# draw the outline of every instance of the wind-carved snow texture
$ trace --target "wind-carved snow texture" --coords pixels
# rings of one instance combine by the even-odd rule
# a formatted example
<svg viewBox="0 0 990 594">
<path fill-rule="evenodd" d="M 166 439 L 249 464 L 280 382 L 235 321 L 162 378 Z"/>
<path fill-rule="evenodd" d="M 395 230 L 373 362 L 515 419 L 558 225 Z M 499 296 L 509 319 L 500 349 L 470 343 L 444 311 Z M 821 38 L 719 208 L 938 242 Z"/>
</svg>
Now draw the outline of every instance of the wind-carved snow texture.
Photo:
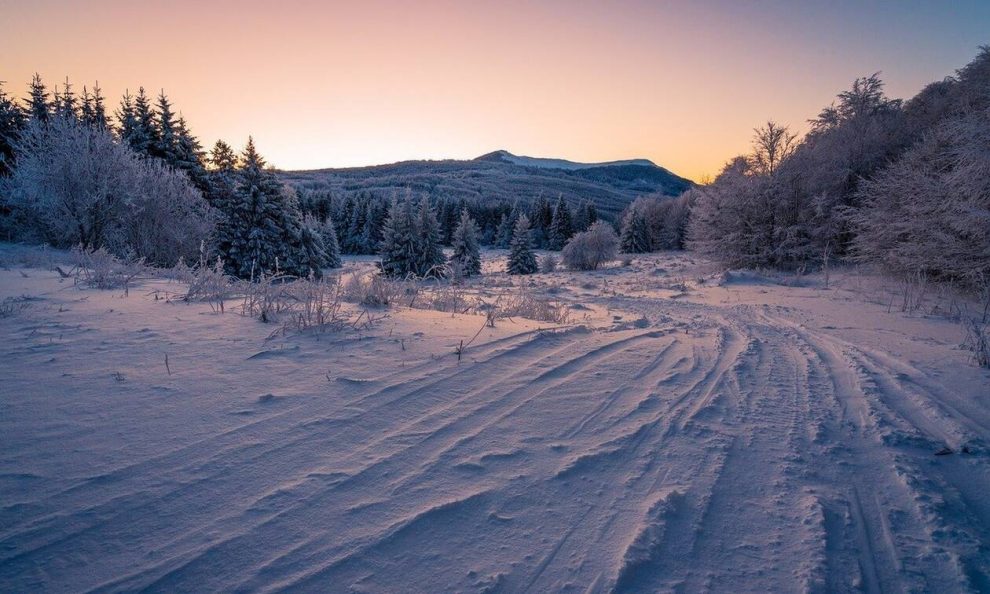
<svg viewBox="0 0 990 594">
<path fill-rule="evenodd" d="M 795 308 L 654 298 L 599 297 L 588 301 L 650 324 L 581 326 L 546 333 L 524 322 L 502 321 L 459 361 L 449 354 L 459 335 L 475 331 L 481 318 L 426 312 L 396 312 L 390 326 L 370 333 L 263 342 L 269 328 L 239 315 L 212 315 L 206 306 L 163 304 L 132 288 L 131 297 L 62 287 L 47 272 L 31 271 L 29 280 L 4 271 L 5 295 L 33 291 L 44 303 L 3 320 L 0 487 L 0 591 L 65 591 L 537 592 L 778 591 L 841 592 L 961 592 L 990 590 L 990 470 L 988 452 L 990 425 L 985 372 L 953 362 L 952 373 L 939 373 L 939 364 L 964 358 L 947 347 L 924 347 L 944 358 L 902 357 L 822 328 Z M 947 445 L 954 455 L 932 455 Z M 160 361 L 169 352 L 171 373 Z"/>
</svg>

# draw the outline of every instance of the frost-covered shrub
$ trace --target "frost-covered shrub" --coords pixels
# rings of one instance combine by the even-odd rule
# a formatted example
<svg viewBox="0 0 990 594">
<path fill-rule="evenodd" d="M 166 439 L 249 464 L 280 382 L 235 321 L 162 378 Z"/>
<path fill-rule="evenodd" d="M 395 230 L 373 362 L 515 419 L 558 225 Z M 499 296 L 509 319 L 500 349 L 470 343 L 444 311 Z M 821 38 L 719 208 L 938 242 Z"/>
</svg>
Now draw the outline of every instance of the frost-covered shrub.
<svg viewBox="0 0 990 594">
<path fill-rule="evenodd" d="M 614 259 L 618 255 L 619 240 L 611 226 L 603 222 L 599 221 L 590 226 L 589 230 L 575 235 L 563 249 L 562 256 L 564 263 L 573 270 L 594 270 L 603 264 Z"/>
<path fill-rule="evenodd" d="M 977 287 L 982 279 L 990 278 L 990 151 L 990 114 L 971 114 L 947 121 L 937 127 L 901 159 L 862 186 L 861 195 L 863 206 L 854 217 L 858 234 L 853 244 L 858 259 L 879 263 L 889 270 L 905 276 L 921 274 Z"/>
<path fill-rule="evenodd" d="M 545 254 L 539 261 L 540 272 L 547 273 L 555 272 L 559 264 L 559 259 L 553 254 Z"/>
<path fill-rule="evenodd" d="M 45 242 L 57 247 L 81 246 L 87 250 L 105 248 L 120 258 L 144 258 L 150 264 L 172 267 L 180 257 L 193 258 L 213 227 L 210 209 L 186 176 L 152 159 L 140 159 L 131 149 L 114 141 L 108 131 L 56 117 L 45 124 L 33 122 L 26 127 L 17 143 L 17 167 L 4 185 L 13 224 L 20 238 Z"/>
</svg>

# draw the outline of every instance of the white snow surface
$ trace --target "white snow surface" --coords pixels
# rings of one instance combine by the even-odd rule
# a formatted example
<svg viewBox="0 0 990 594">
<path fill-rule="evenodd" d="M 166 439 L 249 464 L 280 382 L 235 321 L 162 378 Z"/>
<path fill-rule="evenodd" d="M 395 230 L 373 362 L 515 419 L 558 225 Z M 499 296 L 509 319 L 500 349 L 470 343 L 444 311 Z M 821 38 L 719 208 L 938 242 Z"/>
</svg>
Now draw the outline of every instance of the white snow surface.
<svg viewBox="0 0 990 594">
<path fill-rule="evenodd" d="M 514 318 L 483 331 L 458 362 L 453 348 L 483 327 L 483 317 L 395 307 L 372 329 L 269 338 L 273 327 L 235 313 L 161 298 L 183 288 L 167 280 L 145 279 L 128 292 L 81 289 L 42 267 L 0 269 L 0 294 L 26 305 L 0 320 L 0 592 L 269 592 L 697 592 L 961 592 L 990 590 L 990 374 L 969 362 L 959 325 L 936 315 L 906 314 L 879 297 L 876 280 L 854 272 L 834 275 L 829 290 L 814 276 L 788 287 L 758 275 L 732 275 L 719 282 L 710 266 L 680 254 L 638 256 L 631 266 L 588 273 L 557 272 L 515 281 L 575 305 L 566 327 Z M 493 273 L 478 288 L 511 280 Z M 501 254 L 487 253 L 486 268 L 495 269 Z"/>
</svg>

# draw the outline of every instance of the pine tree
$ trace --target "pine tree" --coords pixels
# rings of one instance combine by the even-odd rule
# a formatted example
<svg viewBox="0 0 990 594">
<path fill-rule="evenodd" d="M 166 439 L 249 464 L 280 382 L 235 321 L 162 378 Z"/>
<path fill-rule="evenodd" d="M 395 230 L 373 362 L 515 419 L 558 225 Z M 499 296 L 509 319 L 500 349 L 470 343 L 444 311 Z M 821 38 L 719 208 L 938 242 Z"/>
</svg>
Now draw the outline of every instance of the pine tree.
<svg viewBox="0 0 990 594">
<path fill-rule="evenodd" d="M 66 78 L 63 92 L 59 94 L 57 85 L 54 92 L 54 113 L 59 117 L 72 121 L 78 121 L 77 106 L 77 101 L 68 77 Z"/>
<path fill-rule="evenodd" d="M 453 253 L 450 260 L 450 267 L 458 274 L 469 277 L 480 274 L 481 268 L 480 250 L 477 236 L 478 232 L 476 223 L 470 216 L 468 210 L 464 207 L 459 221 L 452 235 Z"/>
<path fill-rule="evenodd" d="M 94 117 L 94 112 L 93 99 L 86 86 L 84 85 L 82 94 L 81 95 L 79 111 L 80 120 L 84 125 L 91 126 L 93 125 Z"/>
<path fill-rule="evenodd" d="M 645 216 L 636 208 L 629 208 L 623 221 L 620 233 L 620 250 L 624 253 L 645 253 L 650 251 L 651 244 L 649 227 Z"/>
<path fill-rule="evenodd" d="M 14 157 L 14 147 L 26 122 L 26 116 L 16 103 L 6 94 L 0 81 L 0 177 L 10 176 Z"/>
<path fill-rule="evenodd" d="M 368 203 L 366 196 L 364 202 L 356 202 L 353 206 L 345 237 L 344 247 L 345 253 L 358 255 L 368 253 L 371 247 L 364 243 L 366 238 L 362 234 L 365 227 Z"/>
<path fill-rule="evenodd" d="M 535 273 L 538 269 L 536 258 L 532 250 L 530 224 L 527 215 L 521 215 L 515 225 L 510 246 L 510 252 L 507 267 L 507 273 L 515 275 L 522 275 Z"/>
<path fill-rule="evenodd" d="M 41 123 L 45 123 L 50 119 L 52 112 L 52 108 L 49 99 L 49 95 L 46 88 L 41 79 L 39 74 L 35 73 L 29 88 L 29 96 L 26 109 L 30 118 Z"/>
<path fill-rule="evenodd" d="M 303 218 L 300 235 L 301 242 L 301 260 L 300 265 L 308 271 L 307 278 L 321 278 L 323 268 L 327 267 L 330 260 L 323 236 L 320 231 L 318 222 L 311 217 Z"/>
<path fill-rule="evenodd" d="M 573 224 L 575 233 L 586 231 L 597 219 L 597 214 L 594 210 L 593 204 L 587 200 L 582 200 L 575 212 Z"/>
<path fill-rule="evenodd" d="M 554 209 L 552 221 L 548 233 L 548 249 L 559 250 L 563 247 L 574 233 L 573 229 L 572 218 L 569 208 L 561 195 L 558 200 Z"/>
<path fill-rule="evenodd" d="M 416 274 L 417 259 L 414 223 L 414 216 L 411 202 L 408 197 L 401 200 L 393 199 L 385 222 L 384 237 L 380 248 L 382 273 L 390 277 L 405 277 L 411 274 Z"/>
<path fill-rule="evenodd" d="M 135 142 L 134 138 L 137 132 L 138 124 L 134 106 L 134 99 L 126 89 L 115 115 L 118 123 L 117 130 L 119 139 L 133 148 Z"/>
<path fill-rule="evenodd" d="M 192 135 L 181 113 L 175 125 L 176 138 L 174 167 L 186 173 L 196 187 L 205 194 L 210 190 L 203 161 L 203 153 L 202 146 L 196 137 Z"/>
<path fill-rule="evenodd" d="M 420 201 L 418 215 L 415 226 L 415 237 L 417 241 L 417 256 L 416 275 L 422 277 L 437 277 L 443 275 L 443 267 L 445 260 L 441 245 L 440 227 L 428 196 L 423 196 Z"/>
<path fill-rule="evenodd" d="M 510 247 L 514 228 L 520 216 L 520 214 L 517 202 L 509 212 L 502 217 L 496 232 L 496 243 L 497 247 L 505 249 Z"/>
<path fill-rule="evenodd" d="M 305 251 L 301 217 L 295 197 L 285 191 L 273 172 L 266 168 L 265 162 L 256 149 L 250 137 L 242 157 L 236 190 L 230 204 L 218 206 L 223 210 L 222 228 L 219 232 L 227 250 L 220 253 L 231 273 L 242 278 L 259 278 L 261 274 L 280 273 L 306 277 L 311 271 L 311 255 Z"/>
<path fill-rule="evenodd" d="M 92 98 L 92 119 L 91 124 L 97 128 L 103 130 L 108 129 L 108 121 L 105 104 L 105 100 L 98 82 L 94 86 Z"/>
<path fill-rule="evenodd" d="M 154 126 L 156 131 L 152 144 L 149 149 L 150 155 L 163 159 L 170 165 L 177 169 L 178 155 L 178 136 L 175 117 L 171 104 L 162 89 L 157 99 L 154 117 Z"/>
<path fill-rule="evenodd" d="M 154 111 L 151 106 L 150 100 L 146 94 L 144 88 L 140 86 L 138 96 L 134 99 L 133 112 L 133 124 L 130 133 L 124 138 L 136 152 L 143 156 L 151 156 L 157 144 L 157 130 Z"/>
<path fill-rule="evenodd" d="M 342 264 L 339 244 L 333 221 L 328 215 L 322 222 L 318 222 L 315 228 L 321 235 L 325 249 L 326 255 L 326 260 L 325 267 L 332 268 L 339 268 Z"/>
</svg>

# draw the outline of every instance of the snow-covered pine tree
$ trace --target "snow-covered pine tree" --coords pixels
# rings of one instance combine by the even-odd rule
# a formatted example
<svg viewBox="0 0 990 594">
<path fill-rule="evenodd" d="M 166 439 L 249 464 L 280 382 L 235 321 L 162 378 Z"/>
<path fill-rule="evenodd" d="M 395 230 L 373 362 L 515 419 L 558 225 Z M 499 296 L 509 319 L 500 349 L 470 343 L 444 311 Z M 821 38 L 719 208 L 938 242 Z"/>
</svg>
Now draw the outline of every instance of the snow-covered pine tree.
<svg viewBox="0 0 990 594">
<path fill-rule="evenodd" d="M 80 120 L 83 124 L 88 126 L 93 125 L 94 114 L 93 99 L 86 86 L 84 85 L 82 93 L 80 97 L 79 110 L 79 114 Z"/>
<path fill-rule="evenodd" d="M 157 99 L 154 117 L 154 124 L 156 132 L 152 144 L 149 148 L 150 155 L 160 158 L 173 167 L 177 169 L 178 156 L 177 152 L 178 140 L 175 115 L 170 102 L 162 89 Z"/>
<path fill-rule="evenodd" d="M 424 196 L 420 199 L 418 215 L 415 224 L 415 237 L 417 245 L 417 256 L 416 275 L 422 277 L 438 277 L 443 275 L 443 266 L 445 262 L 445 257 L 442 250 L 440 228 L 436 215 L 428 196 Z"/>
<path fill-rule="evenodd" d="M 326 255 L 326 260 L 325 267 L 332 268 L 339 268 L 342 264 L 340 248 L 332 218 L 328 215 L 321 223 L 318 219 L 315 227 L 322 237 Z"/>
<path fill-rule="evenodd" d="M 308 215 L 303 219 L 300 231 L 301 254 L 299 258 L 301 262 L 301 266 L 306 268 L 308 272 L 307 277 L 316 278 L 322 278 L 322 269 L 327 266 L 330 260 L 320 227 L 319 221 Z"/>
<path fill-rule="evenodd" d="M 411 201 L 408 197 L 401 199 L 395 198 L 391 203 L 385 223 L 382 243 L 380 247 L 381 261 L 380 265 L 384 275 L 392 277 L 403 277 L 416 273 L 417 255 L 414 224 L 414 215 Z"/>
<path fill-rule="evenodd" d="M 139 92 L 134 100 L 133 115 L 134 120 L 131 132 L 125 139 L 136 152 L 143 156 L 151 155 L 157 141 L 157 129 L 154 111 L 151 106 L 151 102 L 143 87 L 139 87 Z"/>
<path fill-rule="evenodd" d="M 645 216 L 636 208 L 629 208 L 623 220 L 620 233 L 620 249 L 622 253 L 645 253 L 650 251 L 650 230 Z"/>
<path fill-rule="evenodd" d="M 468 276 L 473 276 L 481 273 L 481 261 L 477 226 L 466 208 L 464 208 L 459 221 L 452 235 L 453 253 L 449 262 L 451 269 L 455 271 L 455 275 Z"/>
<path fill-rule="evenodd" d="M 209 186 L 203 161 L 203 153 L 202 146 L 197 138 L 189 130 L 184 118 L 180 115 L 177 119 L 175 129 L 176 133 L 175 158 L 174 168 L 184 171 L 188 175 L 195 186 L 205 193 L 209 191 Z"/>
<path fill-rule="evenodd" d="M 521 213 L 517 202 L 515 202 L 508 214 L 503 215 L 496 232 L 496 246 L 505 249 L 510 247 L 515 226 Z"/>
<path fill-rule="evenodd" d="M 133 147 L 134 145 L 132 141 L 136 133 L 138 125 L 134 107 L 134 99 L 126 89 L 115 114 L 118 123 L 117 128 L 117 136 L 123 142 Z"/>
<path fill-rule="evenodd" d="M 92 116 L 90 125 L 102 130 L 108 129 L 108 120 L 106 111 L 105 100 L 98 82 L 94 86 L 92 97 Z"/>
<path fill-rule="evenodd" d="M 571 213 L 562 195 L 558 199 L 553 212 L 553 218 L 548 233 L 548 249 L 561 250 L 574 233 Z"/>
<path fill-rule="evenodd" d="M 267 169 L 264 159 L 258 153 L 251 137 L 243 153 L 236 191 L 224 214 L 222 235 L 229 240 L 226 253 L 220 254 L 231 273 L 242 278 L 258 278 L 263 273 L 270 274 L 276 272 L 299 276 L 309 275 L 309 264 L 302 248 L 302 223 L 296 199 L 284 189 L 273 172 Z"/>
<path fill-rule="evenodd" d="M 14 154 L 14 146 L 23 128 L 26 124 L 26 116 L 16 103 L 4 91 L 0 82 L 0 178 L 10 175 Z M 0 212 L 4 207 L 0 206 Z"/>
<path fill-rule="evenodd" d="M 369 253 L 371 247 L 365 243 L 366 238 L 363 234 L 367 218 L 368 206 L 368 198 L 366 195 L 364 200 L 359 202 L 355 202 L 353 206 L 345 237 L 344 247 L 345 253 L 358 255 Z"/>
<path fill-rule="evenodd" d="M 77 101 L 70 82 L 66 76 L 64 89 L 60 94 L 56 85 L 54 95 L 54 113 L 59 117 L 72 121 L 78 121 L 77 105 Z"/>
<path fill-rule="evenodd" d="M 52 110 L 48 92 L 39 74 L 35 73 L 29 87 L 29 95 L 27 102 L 26 110 L 30 119 L 43 123 L 47 122 L 51 116 Z"/>
<path fill-rule="evenodd" d="M 538 269 L 538 265 L 532 249 L 530 224 L 527 215 L 520 215 L 515 225 L 511 242 L 507 270 L 508 274 L 522 275 L 535 273 Z"/>
</svg>

